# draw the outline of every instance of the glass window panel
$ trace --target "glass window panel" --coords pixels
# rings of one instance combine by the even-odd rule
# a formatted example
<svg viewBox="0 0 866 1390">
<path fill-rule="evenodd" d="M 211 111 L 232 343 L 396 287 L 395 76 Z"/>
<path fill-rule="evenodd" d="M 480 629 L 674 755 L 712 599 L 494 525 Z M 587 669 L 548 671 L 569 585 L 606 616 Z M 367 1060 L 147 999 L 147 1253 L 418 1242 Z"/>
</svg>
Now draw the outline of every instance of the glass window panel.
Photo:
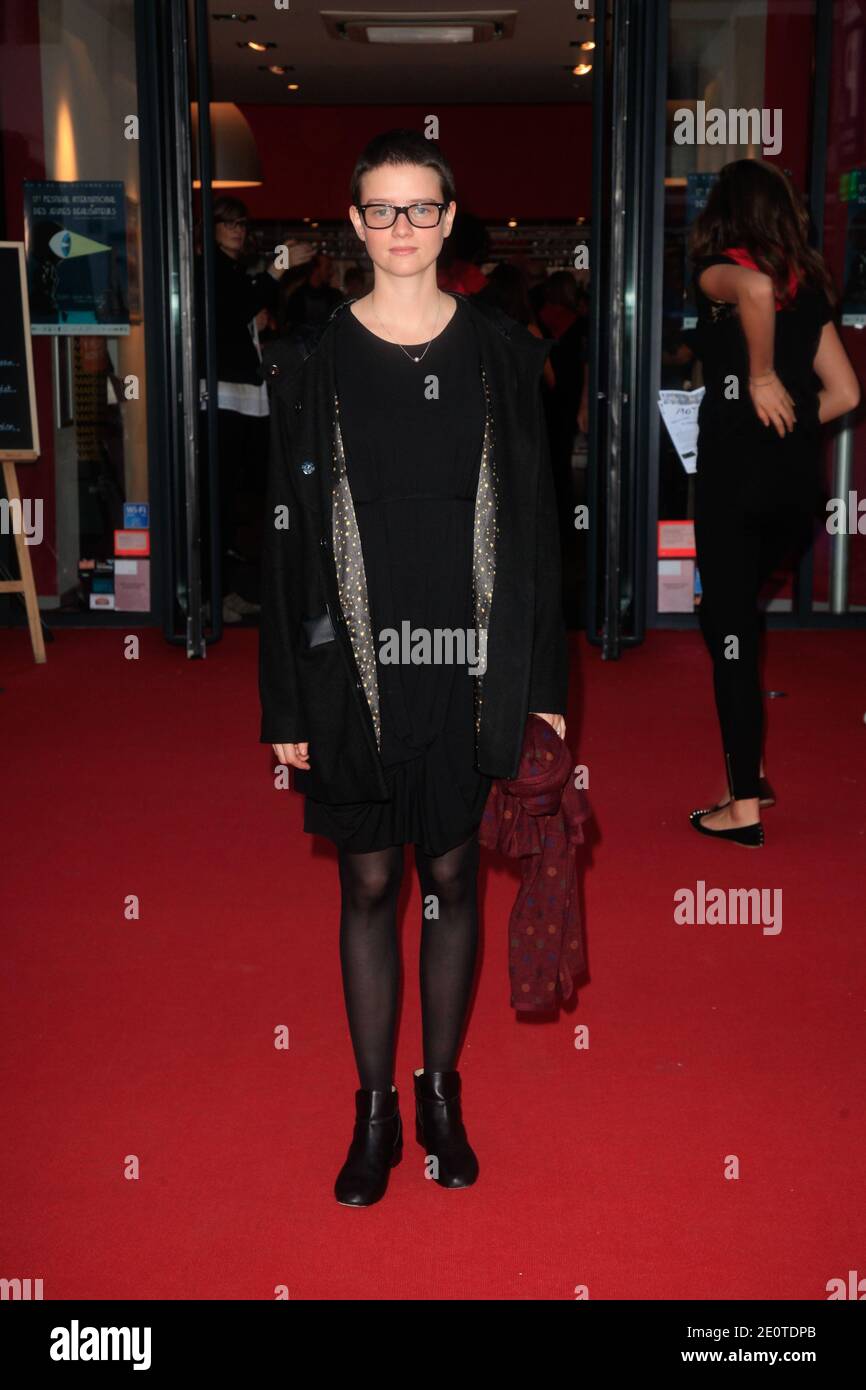
<svg viewBox="0 0 866 1390">
<path fill-rule="evenodd" d="M 687 390 L 701 386 L 701 367 L 693 352 L 695 309 L 689 290 L 687 243 L 689 231 L 718 169 L 731 160 L 748 157 L 772 158 L 789 171 L 802 190 L 808 171 L 814 40 L 814 6 L 793 0 L 733 0 L 732 4 L 711 0 L 672 0 L 669 9 L 669 58 L 667 114 L 661 388 Z M 660 422 L 658 509 L 659 520 L 684 520 L 693 518 L 694 477 L 686 473 L 665 427 Z M 659 612 L 683 610 L 682 594 L 659 593 Z M 774 599 L 774 606 L 791 608 L 791 582 L 787 580 Z M 725 122 L 714 123 L 712 111 L 725 112 Z"/>
</svg>

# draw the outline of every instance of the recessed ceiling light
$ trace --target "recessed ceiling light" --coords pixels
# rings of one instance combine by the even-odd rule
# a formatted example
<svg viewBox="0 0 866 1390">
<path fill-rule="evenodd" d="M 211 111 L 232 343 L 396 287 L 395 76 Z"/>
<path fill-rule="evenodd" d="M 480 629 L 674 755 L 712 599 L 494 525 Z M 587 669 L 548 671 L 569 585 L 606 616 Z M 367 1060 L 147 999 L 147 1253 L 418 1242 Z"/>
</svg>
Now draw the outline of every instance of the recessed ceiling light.
<svg viewBox="0 0 866 1390">
<path fill-rule="evenodd" d="M 592 70 L 592 64 L 583 63 L 575 66 L 572 70 L 573 76 L 583 76 L 589 74 Z"/>
<path fill-rule="evenodd" d="M 265 52 L 269 49 L 277 47 L 276 42 L 266 41 L 267 42 L 249 40 L 251 41 L 238 41 L 238 47 L 246 47 L 256 52 Z"/>
<path fill-rule="evenodd" d="M 289 70 L 288 66 L 275 64 L 273 65 L 260 65 L 259 70 L 269 72 L 275 75 L 285 75 Z"/>
<path fill-rule="evenodd" d="M 379 11 L 358 12 L 346 11 L 322 11 L 322 17 L 331 38 L 367 43 L 404 45 L 469 44 L 511 38 L 514 32 L 517 10 L 456 11 L 448 13 L 424 12 L 415 13 Z"/>
<path fill-rule="evenodd" d="M 295 82 L 287 84 L 287 90 L 291 91 L 295 91 L 299 90 L 299 84 Z"/>
<path fill-rule="evenodd" d="M 596 46 L 595 41 L 591 41 L 587 40 L 580 43 L 581 50 L 586 51 L 590 51 L 594 50 Z"/>
</svg>

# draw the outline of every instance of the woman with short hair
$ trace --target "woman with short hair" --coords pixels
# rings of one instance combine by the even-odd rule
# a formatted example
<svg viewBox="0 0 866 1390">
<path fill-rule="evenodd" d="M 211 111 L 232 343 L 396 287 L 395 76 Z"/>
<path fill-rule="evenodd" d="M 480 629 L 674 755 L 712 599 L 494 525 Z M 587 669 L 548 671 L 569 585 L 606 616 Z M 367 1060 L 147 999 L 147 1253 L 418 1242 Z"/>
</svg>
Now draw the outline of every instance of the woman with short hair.
<svg viewBox="0 0 866 1390">
<path fill-rule="evenodd" d="M 352 178 L 350 218 L 374 266 L 373 290 L 337 309 L 325 327 L 299 335 L 295 363 L 279 371 L 273 385 L 274 419 L 264 558 L 261 651 L 262 741 L 272 743 L 279 761 L 295 769 L 295 788 L 305 792 L 304 829 L 336 842 L 341 886 L 340 951 L 348 1019 L 359 1076 L 354 1135 L 334 1190 L 342 1205 L 366 1206 L 380 1199 L 401 1152 L 402 1129 L 393 1074 L 399 974 L 396 912 L 405 843 L 413 844 L 424 906 L 421 945 L 423 1065 L 414 1075 L 417 1138 L 436 1161 L 433 1177 L 444 1188 L 468 1187 L 478 1176 L 478 1162 L 463 1125 L 458 1057 L 474 979 L 478 938 L 477 893 L 478 831 L 493 778 L 516 776 L 528 714 L 536 711 L 564 737 L 568 656 L 561 604 L 557 521 L 541 404 L 540 380 L 548 346 L 500 311 L 437 288 L 437 262 L 456 212 L 453 174 L 437 143 L 400 129 L 375 138 L 360 155 Z"/>
</svg>

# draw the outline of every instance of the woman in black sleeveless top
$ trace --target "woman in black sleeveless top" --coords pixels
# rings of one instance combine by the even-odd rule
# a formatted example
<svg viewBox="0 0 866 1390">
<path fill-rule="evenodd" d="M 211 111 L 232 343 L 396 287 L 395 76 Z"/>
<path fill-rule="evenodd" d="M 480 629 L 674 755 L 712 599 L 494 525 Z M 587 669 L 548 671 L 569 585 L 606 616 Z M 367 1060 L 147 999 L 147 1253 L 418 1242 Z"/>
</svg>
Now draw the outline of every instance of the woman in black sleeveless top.
<svg viewBox="0 0 866 1390">
<path fill-rule="evenodd" d="M 700 625 L 711 656 L 729 795 L 722 803 L 691 813 L 691 823 L 699 832 L 752 847 L 764 844 L 760 810 L 776 799 L 762 771 L 763 711 L 759 672 L 759 591 L 781 562 L 795 560 L 809 541 L 820 505 L 820 426 L 857 407 L 859 387 L 832 320 L 833 287 L 821 257 L 806 242 L 806 218 L 784 173 L 764 161 L 740 160 L 724 167 L 693 230 L 691 247 L 699 320 L 697 349 L 703 360 L 706 392 L 700 408 L 695 510 L 696 553 L 701 582 Z"/>
</svg>

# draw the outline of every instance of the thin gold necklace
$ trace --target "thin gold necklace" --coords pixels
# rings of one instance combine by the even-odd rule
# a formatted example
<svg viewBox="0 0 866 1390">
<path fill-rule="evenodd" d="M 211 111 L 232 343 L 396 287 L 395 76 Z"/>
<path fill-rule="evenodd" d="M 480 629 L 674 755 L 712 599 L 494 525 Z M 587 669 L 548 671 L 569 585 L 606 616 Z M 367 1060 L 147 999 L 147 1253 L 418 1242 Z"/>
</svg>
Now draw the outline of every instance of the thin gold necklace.
<svg viewBox="0 0 866 1390">
<path fill-rule="evenodd" d="M 374 316 L 388 337 L 388 341 L 399 347 L 409 359 L 417 363 L 421 361 L 426 354 L 435 336 L 435 332 L 441 311 L 441 304 L 442 296 L 440 291 L 438 299 L 436 321 L 435 319 L 433 334 L 421 354 L 417 355 L 408 352 L 402 344 L 394 342 L 394 340 L 388 336 L 388 332 L 375 309 L 372 292 L 371 295 L 371 306 Z"/>
</svg>

